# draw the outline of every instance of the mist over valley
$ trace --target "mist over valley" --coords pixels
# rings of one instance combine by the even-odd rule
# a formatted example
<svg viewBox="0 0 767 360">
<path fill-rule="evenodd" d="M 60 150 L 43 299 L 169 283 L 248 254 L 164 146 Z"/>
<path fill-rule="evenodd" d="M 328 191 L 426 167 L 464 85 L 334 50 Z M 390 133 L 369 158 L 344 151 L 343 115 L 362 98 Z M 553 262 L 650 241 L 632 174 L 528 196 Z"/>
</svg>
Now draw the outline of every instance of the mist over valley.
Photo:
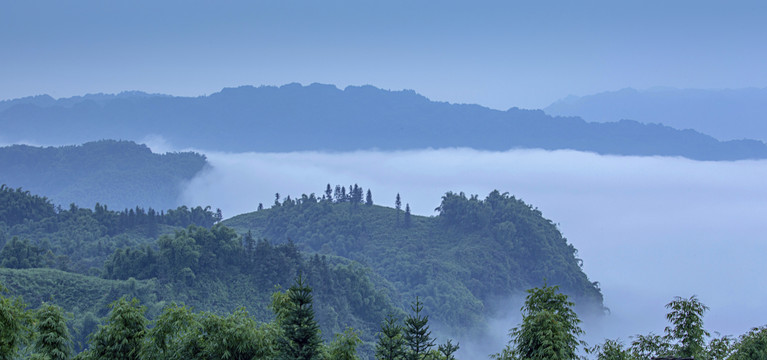
<svg viewBox="0 0 767 360">
<path fill-rule="evenodd" d="M 442 196 L 448 191 L 484 196 L 494 189 L 512 194 L 541 210 L 545 217 L 555 222 L 564 235 L 577 249 L 585 271 L 593 282 L 598 280 L 610 312 L 604 319 L 588 319 L 586 329 L 591 343 L 600 342 L 603 337 L 628 339 L 633 335 L 661 331 L 665 326 L 665 304 L 675 296 L 697 295 L 712 309 L 705 319 L 706 328 L 725 334 L 737 334 L 752 325 L 755 318 L 767 318 L 767 313 L 762 306 L 767 297 L 761 290 L 767 285 L 760 276 L 767 268 L 761 258 L 767 249 L 766 235 L 767 191 L 763 184 L 767 169 L 765 161 L 711 162 L 695 161 L 682 158 L 606 156 L 574 151 L 519 150 L 504 152 L 493 152 L 468 149 L 442 149 L 396 152 L 321 153 L 315 152 L 277 153 L 221 153 L 204 151 L 212 166 L 191 181 L 181 197 L 188 203 L 210 203 L 222 208 L 227 216 L 256 210 L 259 203 L 271 207 L 275 193 L 296 198 L 311 192 L 321 194 L 324 184 L 359 184 L 372 189 L 375 203 L 391 207 L 398 192 L 416 215 L 433 216 Z M 508 329 L 516 324 L 510 321 L 497 325 Z"/>
<path fill-rule="evenodd" d="M 426 2 L 156 1 L 42 1 L 0 3 L 0 300 L 0 359 L 99 360 L 477 360 L 767 360 L 767 186 L 767 46 L 767 1 L 548 1 Z"/>
</svg>

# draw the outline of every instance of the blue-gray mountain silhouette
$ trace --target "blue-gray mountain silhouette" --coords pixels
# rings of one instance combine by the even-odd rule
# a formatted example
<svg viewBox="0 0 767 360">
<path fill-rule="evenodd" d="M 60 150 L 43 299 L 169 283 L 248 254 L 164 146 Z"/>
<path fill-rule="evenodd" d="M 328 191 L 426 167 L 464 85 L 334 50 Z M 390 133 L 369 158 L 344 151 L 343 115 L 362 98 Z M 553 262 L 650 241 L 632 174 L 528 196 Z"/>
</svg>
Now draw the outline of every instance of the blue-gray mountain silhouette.
<svg viewBox="0 0 767 360">
<path fill-rule="evenodd" d="M 160 135 L 176 146 L 235 152 L 249 151 L 270 152 L 299 151 L 348 151 L 369 149 L 396 150 L 431 148 L 464 147 L 487 150 L 506 150 L 515 148 L 570 149 L 606 154 L 682 156 L 702 160 L 723 160 L 767 158 L 767 144 L 752 140 L 724 141 L 690 130 L 677 130 L 666 126 L 628 121 L 605 123 L 589 123 L 578 117 L 552 117 L 539 110 L 512 109 L 501 111 L 475 105 L 434 102 L 410 90 L 390 91 L 368 86 L 351 86 L 342 90 L 330 85 L 314 84 L 307 86 L 291 84 L 278 87 L 273 86 L 228 88 L 208 96 L 194 97 L 175 97 L 134 92 L 115 95 L 92 95 L 58 100 L 27 98 L 3 103 L 0 111 L 1 142 L 27 141 L 48 144 L 77 143 L 106 138 L 140 140 L 149 135 Z"/>
<path fill-rule="evenodd" d="M 606 92 L 580 97 L 572 96 L 558 101 L 543 109 L 548 114 L 559 116 L 577 115 L 589 121 L 604 122 L 617 121 L 621 119 L 630 119 L 645 123 L 661 123 L 675 128 L 684 129 L 690 128 L 713 136 L 721 140 L 751 138 L 767 142 L 767 88 L 724 89 L 718 90 L 655 88 L 647 90 L 638 90 L 628 88 L 617 91 Z"/>
</svg>

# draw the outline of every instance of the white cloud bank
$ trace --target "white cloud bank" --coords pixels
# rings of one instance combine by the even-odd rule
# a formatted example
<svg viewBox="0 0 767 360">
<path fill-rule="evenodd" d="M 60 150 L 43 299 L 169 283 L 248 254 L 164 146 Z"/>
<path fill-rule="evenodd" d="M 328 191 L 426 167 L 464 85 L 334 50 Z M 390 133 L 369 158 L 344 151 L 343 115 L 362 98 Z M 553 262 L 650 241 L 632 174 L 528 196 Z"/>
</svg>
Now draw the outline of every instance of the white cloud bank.
<svg viewBox="0 0 767 360">
<path fill-rule="evenodd" d="M 705 317 L 705 328 L 725 334 L 740 334 L 755 326 L 767 324 L 767 205 L 767 161 L 703 162 L 678 158 L 605 156 L 572 151 L 519 150 L 504 152 L 487 152 L 465 149 L 393 152 L 313 153 L 258 153 L 228 154 L 205 152 L 212 166 L 189 184 L 182 199 L 188 204 L 207 204 L 222 208 L 226 217 L 255 210 L 259 202 L 269 207 L 276 193 L 293 196 L 313 192 L 320 194 L 327 183 L 349 185 L 355 183 L 372 190 L 375 203 L 392 206 L 397 192 L 416 214 L 433 215 L 442 195 L 448 191 L 485 195 L 494 189 L 510 193 L 540 209 L 546 217 L 559 224 L 563 233 L 578 250 L 591 281 L 600 281 L 606 304 L 613 312 L 605 321 L 586 323 L 589 343 L 599 342 L 604 337 L 628 339 L 632 334 L 664 331 L 666 310 L 663 306 L 675 296 L 696 295 L 712 309 Z M 505 330 L 515 324 L 497 324 Z"/>
</svg>

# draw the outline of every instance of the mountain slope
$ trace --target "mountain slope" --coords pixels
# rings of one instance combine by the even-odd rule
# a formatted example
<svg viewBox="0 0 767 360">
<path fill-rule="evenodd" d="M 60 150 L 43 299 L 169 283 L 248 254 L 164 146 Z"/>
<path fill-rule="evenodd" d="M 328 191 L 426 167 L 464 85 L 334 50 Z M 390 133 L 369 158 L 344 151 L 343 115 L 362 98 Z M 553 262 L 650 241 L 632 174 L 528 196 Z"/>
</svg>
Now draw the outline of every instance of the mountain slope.
<svg viewBox="0 0 767 360">
<path fill-rule="evenodd" d="M 75 314 L 75 320 L 70 325 L 80 345 L 94 328 L 97 318 L 106 314 L 108 304 L 121 296 L 138 297 L 148 308 L 150 317 L 158 314 L 163 307 L 171 302 L 181 302 L 198 310 L 226 313 L 244 307 L 261 322 L 271 320 L 274 315 L 270 307 L 273 292 L 289 287 L 300 273 L 313 289 L 316 315 L 327 341 L 350 325 L 363 333 L 362 352 L 369 355 L 373 352 L 374 335 L 387 314 L 403 315 L 403 311 L 394 304 L 401 302 L 392 285 L 363 265 L 341 257 L 312 255 L 300 252 L 291 244 L 272 245 L 268 241 L 239 236 L 231 229 L 213 222 L 221 219 L 201 208 L 191 209 L 181 208 L 163 213 L 137 211 L 115 212 L 99 206 L 93 211 L 74 207 L 56 212 L 48 200 L 30 193 L 0 186 L 0 283 L 35 307 L 43 301 L 50 301 Z"/>
<path fill-rule="evenodd" d="M 420 296 L 431 319 L 458 332 L 471 330 L 493 314 L 491 303 L 507 299 L 543 282 L 559 285 L 574 298 L 583 312 L 599 312 L 602 308 L 602 296 L 597 286 L 589 280 L 582 270 L 574 248 L 565 240 L 552 222 L 542 217 L 540 212 L 516 198 L 495 191 L 483 200 L 461 194 L 445 194 L 438 217 L 413 216 L 399 210 L 372 205 L 359 204 L 345 200 L 316 200 L 313 195 L 296 200 L 287 199 L 278 206 L 228 219 L 223 223 L 243 233 L 250 231 L 256 237 L 264 237 L 279 243 L 291 241 L 306 251 L 343 256 L 367 265 L 394 285 L 401 295 L 403 309 L 415 296 Z"/>
<path fill-rule="evenodd" d="M 292 84 L 279 87 L 251 87 L 227 88 L 218 93 L 197 98 L 160 96 L 135 93 L 110 96 L 102 95 L 52 101 L 32 98 L 16 104 L 6 103 L 0 114 L 0 124 L 5 130 L 0 141 L 15 142 L 24 140 L 40 143 L 77 143 L 100 138 L 142 139 L 149 135 L 160 135 L 176 146 L 240 152 L 247 151 L 277 152 L 310 150 L 349 151 L 364 149 L 398 150 L 424 148 L 467 147 L 490 150 L 506 150 L 514 148 L 571 149 L 607 154 L 680 156 L 704 160 L 726 160 L 752 158 L 767 158 L 767 145 L 757 141 L 735 141 L 723 142 L 693 131 L 680 131 L 667 127 L 626 121 L 606 124 L 589 123 L 579 118 L 549 116 L 540 111 L 513 109 L 498 111 L 475 105 L 434 102 L 412 91 L 388 91 L 369 86 L 351 87 L 341 90 L 331 85 L 314 84 L 307 86 Z"/>
<path fill-rule="evenodd" d="M 617 91 L 606 92 L 580 97 L 570 97 L 557 101 L 544 109 L 547 114 L 559 116 L 580 116 L 588 121 L 603 122 L 612 122 L 624 119 L 630 119 L 645 123 L 659 123 L 679 129 L 694 129 L 721 139 L 738 139 L 749 138 L 767 141 L 767 88 L 756 88 L 725 90 L 710 90 L 662 88 L 645 90 L 637 90 L 628 88 Z"/>
<path fill-rule="evenodd" d="M 153 154 L 148 147 L 127 141 L 102 140 L 77 146 L 49 147 L 38 147 L 23 145 L 0 147 L 0 183 L 12 188 L 21 187 L 35 193 L 45 194 L 56 204 L 67 206 L 72 203 L 90 208 L 98 202 L 116 209 L 131 208 L 137 206 L 165 209 L 177 207 L 183 181 L 190 181 L 207 163 L 204 155 L 189 152 L 179 153 Z"/>
</svg>

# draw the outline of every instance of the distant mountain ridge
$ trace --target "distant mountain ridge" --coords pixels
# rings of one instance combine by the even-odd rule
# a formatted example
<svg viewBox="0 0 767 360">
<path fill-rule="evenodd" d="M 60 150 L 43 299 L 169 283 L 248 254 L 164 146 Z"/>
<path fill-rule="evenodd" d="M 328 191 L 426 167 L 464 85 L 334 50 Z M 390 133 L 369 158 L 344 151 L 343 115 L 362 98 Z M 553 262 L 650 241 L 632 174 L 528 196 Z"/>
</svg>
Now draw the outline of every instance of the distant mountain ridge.
<svg viewBox="0 0 767 360">
<path fill-rule="evenodd" d="M 623 119 L 630 119 L 645 123 L 659 123 L 679 129 L 694 129 L 721 139 L 736 139 L 751 138 L 767 141 L 767 88 L 754 88 L 715 90 L 660 88 L 641 90 L 626 88 L 616 91 L 604 92 L 580 97 L 572 96 L 559 100 L 544 109 L 547 114 L 558 116 L 580 116 L 588 121 L 603 122 L 611 122 Z"/>
<path fill-rule="evenodd" d="M 117 94 L 107 94 L 101 93 L 55 99 L 49 95 L 45 94 L 14 99 L 4 100 L 0 101 L 0 112 L 17 105 L 31 105 L 41 107 L 48 107 L 55 106 L 70 107 L 83 102 L 90 101 L 98 103 L 102 103 L 116 99 L 138 98 L 159 97 L 171 97 L 170 95 L 160 94 L 151 94 L 140 91 L 124 91 Z"/>
<path fill-rule="evenodd" d="M 65 207 L 72 203 L 86 207 L 92 207 L 98 202 L 113 209 L 132 208 L 136 206 L 151 207 L 160 210 L 177 207 L 183 182 L 189 181 L 208 164 L 204 155 L 192 152 L 155 154 L 146 146 L 127 141 L 103 140 L 75 146 L 51 147 L 39 147 L 24 145 L 14 145 L 0 148 L 0 183 L 12 188 L 22 187 L 26 190 L 47 195 L 54 203 Z"/>
<path fill-rule="evenodd" d="M 680 156 L 701 160 L 727 160 L 767 158 L 767 145 L 756 140 L 721 141 L 691 130 L 681 131 L 665 126 L 626 121 L 607 123 L 589 123 L 578 117 L 552 117 L 539 110 L 510 109 L 504 112 L 476 105 L 435 102 L 411 90 L 391 91 L 368 86 L 350 86 L 342 90 L 332 85 L 313 84 L 306 86 L 290 84 L 279 87 L 272 86 L 227 88 L 208 96 L 194 97 L 177 97 L 132 93 L 117 95 L 96 95 L 52 101 L 44 98 L 13 104 L 0 112 L 1 141 L 9 142 L 28 141 L 51 144 L 88 142 L 93 139 L 112 138 L 140 140 L 149 135 L 160 135 L 175 146 L 234 152 L 349 151 L 372 149 L 389 150 L 459 147 L 502 151 L 516 148 L 567 149 L 619 155 Z"/>
</svg>

